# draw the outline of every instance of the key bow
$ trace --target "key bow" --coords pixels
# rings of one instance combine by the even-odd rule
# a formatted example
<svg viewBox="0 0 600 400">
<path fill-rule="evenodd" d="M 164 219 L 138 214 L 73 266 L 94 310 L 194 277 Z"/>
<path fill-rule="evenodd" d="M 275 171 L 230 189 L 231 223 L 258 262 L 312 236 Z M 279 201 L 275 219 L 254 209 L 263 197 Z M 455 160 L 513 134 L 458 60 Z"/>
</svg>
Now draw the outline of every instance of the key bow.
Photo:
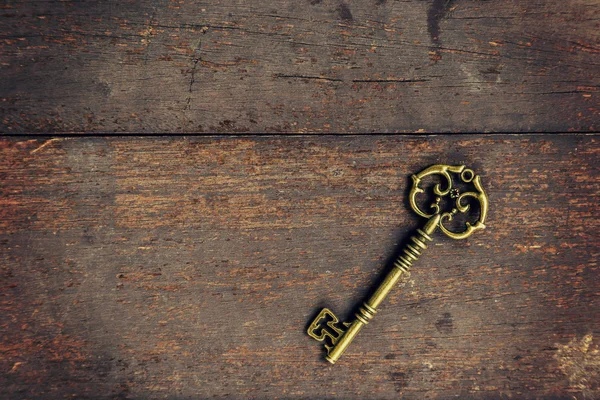
<svg viewBox="0 0 600 400">
<path fill-rule="evenodd" d="M 434 165 L 412 176 L 413 184 L 409 196 L 409 202 L 412 208 L 418 215 L 429 218 L 441 212 L 439 205 L 442 198 L 449 195 L 451 199 L 455 199 L 455 207 L 450 211 L 441 213 L 439 226 L 440 230 L 453 239 L 463 239 L 468 237 L 474 232 L 485 228 L 485 222 L 489 205 L 487 196 L 484 191 L 481 182 L 481 178 L 465 166 Z M 426 176 L 439 175 L 446 179 L 446 188 L 442 189 L 442 184 L 436 184 L 433 189 L 434 194 L 437 196 L 435 201 L 429 206 L 435 210 L 431 215 L 421 210 L 417 203 L 417 195 L 426 192 L 419 185 Z M 445 221 L 451 221 L 456 214 L 469 212 L 470 204 L 463 204 L 463 201 L 469 197 L 475 199 L 479 202 L 480 212 L 478 220 L 473 224 L 466 222 L 466 229 L 461 232 L 454 232 L 443 225 Z M 458 174 L 462 183 L 472 183 L 474 190 L 461 193 L 458 188 L 454 187 L 451 173 Z"/>
</svg>

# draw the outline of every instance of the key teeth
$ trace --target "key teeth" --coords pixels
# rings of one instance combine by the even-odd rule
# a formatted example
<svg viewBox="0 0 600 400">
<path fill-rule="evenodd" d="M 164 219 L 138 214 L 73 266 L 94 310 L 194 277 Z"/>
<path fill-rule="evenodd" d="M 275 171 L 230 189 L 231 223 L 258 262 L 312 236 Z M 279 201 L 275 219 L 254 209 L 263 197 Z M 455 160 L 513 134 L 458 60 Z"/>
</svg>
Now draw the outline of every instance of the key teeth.
<svg viewBox="0 0 600 400">
<path fill-rule="evenodd" d="M 327 308 L 323 308 L 309 326 L 307 330 L 307 334 L 314 339 L 320 342 L 324 342 L 328 336 L 333 346 L 328 345 L 326 341 L 324 345 L 328 353 L 335 345 L 339 339 L 343 336 L 346 331 L 346 329 L 340 327 L 340 322 L 340 321 L 332 311 Z M 345 322 L 341 323 L 346 328 L 347 328 L 352 324 Z M 325 321 L 329 317 L 329 321 L 323 323 L 320 321 Z"/>
<path fill-rule="evenodd" d="M 320 342 L 325 342 L 324 345 L 327 353 L 325 357 L 332 365 L 338 360 L 331 357 L 331 353 L 340 339 L 352 325 L 352 323 L 342 322 L 341 324 L 345 329 L 341 329 L 339 319 L 328 309 L 324 307 L 310 325 L 307 331 L 308 335 Z M 320 322 L 328 316 L 331 320 L 323 324 Z M 332 345 L 330 345 L 326 340 L 327 336 Z"/>
</svg>

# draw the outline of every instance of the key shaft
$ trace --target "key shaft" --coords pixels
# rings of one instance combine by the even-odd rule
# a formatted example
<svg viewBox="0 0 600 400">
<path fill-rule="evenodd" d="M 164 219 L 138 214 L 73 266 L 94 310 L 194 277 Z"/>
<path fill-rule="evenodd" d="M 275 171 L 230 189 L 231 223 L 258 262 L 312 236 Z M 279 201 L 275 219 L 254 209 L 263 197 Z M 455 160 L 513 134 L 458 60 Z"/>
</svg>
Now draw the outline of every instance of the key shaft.
<svg viewBox="0 0 600 400">
<path fill-rule="evenodd" d="M 326 359 L 333 364 L 339 359 L 360 331 L 364 325 L 368 324 L 369 320 L 373 318 L 379 306 L 404 274 L 409 272 L 413 262 L 417 260 L 421 254 L 423 250 L 427 248 L 426 241 L 432 241 L 431 236 L 439 226 L 440 218 L 440 214 L 436 214 L 428 220 L 423 229 L 417 230 L 417 235 L 411 237 L 411 242 L 404 247 L 402 253 L 395 262 L 394 266 L 368 300 L 364 302 L 355 315 L 355 319 L 351 324 L 346 331 L 329 350 Z"/>
</svg>

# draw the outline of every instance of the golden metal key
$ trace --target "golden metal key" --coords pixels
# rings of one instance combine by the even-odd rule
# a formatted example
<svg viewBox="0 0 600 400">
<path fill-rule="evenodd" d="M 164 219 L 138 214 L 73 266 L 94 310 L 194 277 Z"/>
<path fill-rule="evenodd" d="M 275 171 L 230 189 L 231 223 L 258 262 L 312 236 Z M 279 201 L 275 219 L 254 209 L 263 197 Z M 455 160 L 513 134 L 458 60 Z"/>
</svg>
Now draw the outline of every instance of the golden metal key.
<svg viewBox="0 0 600 400">
<path fill-rule="evenodd" d="M 488 199 L 482 187 L 480 179 L 473 171 L 463 166 L 434 165 L 412 176 L 413 184 L 409 196 L 409 201 L 412 209 L 419 215 L 428 219 L 422 229 L 418 229 L 416 235 L 410 238 L 410 243 L 405 246 L 392 268 L 383 281 L 367 301 L 363 303 L 356 314 L 353 322 L 340 324 L 339 320 L 329 309 L 325 308 L 321 311 L 310 325 L 307 331 L 308 335 L 319 341 L 324 341 L 327 352 L 326 359 L 333 364 L 338 360 L 361 329 L 375 315 L 377 308 L 404 273 L 408 272 L 412 265 L 427 247 L 426 242 L 432 240 L 431 235 L 438 229 L 453 239 L 463 239 L 469 236 L 474 232 L 485 228 L 485 221 L 488 209 Z M 419 207 L 417 201 L 418 195 L 426 192 L 419 186 L 427 176 L 439 176 L 446 181 L 443 188 L 440 182 L 433 187 L 435 201 L 429 206 L 434 211 L 429 214 L 422 211 Z M 479 205 L 479 218 L 474 224 L 466 222 L 466 229 L 461 232 L 455 232 L 443 224 L 452 220 L 458 213 L 467 213 L 471 205 L 464 201 L 476 201 Z M 453 208 L 449 211 L 441 210 L 441 200 L 448 196 L 455 202 Z M 454 181 L 451 174 L 457 176 L 462 185 L 471 185 L 472 189 L 461 193 L 459 189 L 453 185 Z"/>
</svg>

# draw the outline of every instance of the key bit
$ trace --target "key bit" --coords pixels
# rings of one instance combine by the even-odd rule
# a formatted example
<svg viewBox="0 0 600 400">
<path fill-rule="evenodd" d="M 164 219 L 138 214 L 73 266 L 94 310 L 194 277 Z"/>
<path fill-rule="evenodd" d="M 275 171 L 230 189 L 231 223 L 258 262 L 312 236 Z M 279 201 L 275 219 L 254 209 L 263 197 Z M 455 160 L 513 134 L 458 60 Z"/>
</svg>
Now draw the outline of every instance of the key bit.
<svg viewBox="0 0 600 400">
<path fill-rule="evenodd" d="M 409 196 L 409 202 L 411 207 L 418 215 L 427 219 L 423 227 L 417 230 L 415 235 L 410 238 L 409 242 L 403 249 L 384 279 L 371 296 L 362 305 L 355 314 L 352 323 L 340 322 L 333 312 L 326 308 L 322 309 L 310 325 L 307 331 L 308 335 L 320 342 L 324 342 L 327 353 L 326 358 L 330 363 L 335 364 L 362 328 L 375 315 L 378 307 L 403 274 L 408 273 L 413 264 L 427 247 L 427 243 L 434 239 L 430 236 L 438 229 L 448 236 L 454 239 L 462 239 L 466 238 L 476 231 L 484 229 L 488 208 L 488 199 L 481 184 L 480 176 L 464 166 L 434 165 L 412 176 L 412 186 Z M 440 176 L 443 182 L 437 184 L 432 188 L 436 199 L 429 205 L 433 212 L 427 213 L 420 208 L 417 199 L 420 194 L 425 194 L 425 189 L 419 187 L 427 176 Z M 456 232 L 446 225 L 461 213 L 468 213 L 473 202 L 477 202 L 479 206 L 479 219 L 472 224 L 466 221 L 464 231 Z M 458 181 L 464 185 L 471 184 L 472 190 L 461 192 L 458 187 L 454 186 L 453 175 L 458 176 Z M 442 199 L 448 198 L 455 203 L 450 211 L 441 210 Z"/>
</svg>

